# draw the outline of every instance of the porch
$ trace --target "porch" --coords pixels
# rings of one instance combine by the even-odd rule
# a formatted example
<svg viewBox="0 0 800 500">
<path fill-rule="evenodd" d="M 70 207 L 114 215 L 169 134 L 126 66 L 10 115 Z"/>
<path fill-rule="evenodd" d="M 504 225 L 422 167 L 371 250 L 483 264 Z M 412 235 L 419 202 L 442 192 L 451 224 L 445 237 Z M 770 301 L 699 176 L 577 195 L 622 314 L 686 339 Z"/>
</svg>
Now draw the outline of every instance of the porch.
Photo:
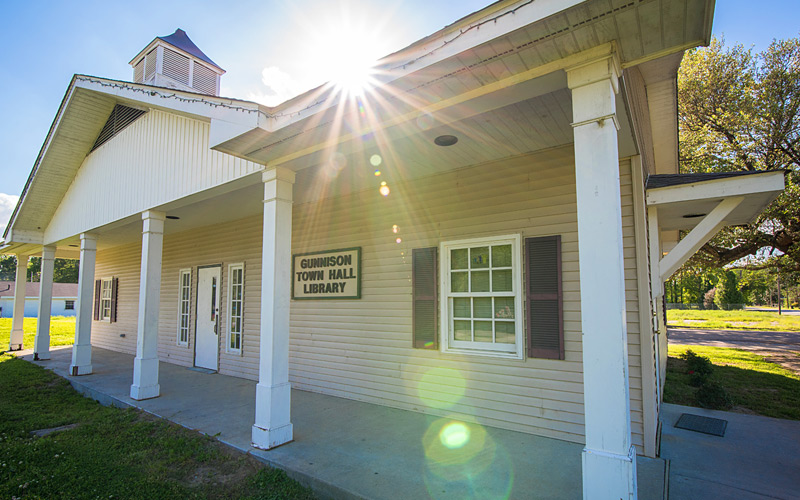
<svg viewBox="0 0 800 500">
<path fill-rule="evenodd" d="M 323 498 L 573 498 L 581 498 L 581 445 L 553 439 L 472 424 L 448 426 L 452 421 L 437 417 L 298 390 L 292 390 L 291 414 L 294 427 L 294 441 L 269 451 L 251 448 L 251 430 L 254 419 L 256 382 L 224 375 L 203 373 L 169 363 L 159 363 L 161 397 L 139 401 L 129 398 L 134 356 L 94 347 L 92 354 L 93 374 L 78 377 L 70 376 L 71 348 L 52 348 L 50 360 L 34 362 L 66 378 L 79 391 L 107 405 L 132 406 L 212 436 L 271 465 L 285 470 L 293 477 L 310 486 Z M 637 457 L 639 499 L 664 499 L 665 460 Z M 24 359 L 32 361 L 30 352 Z"/>
</svg>

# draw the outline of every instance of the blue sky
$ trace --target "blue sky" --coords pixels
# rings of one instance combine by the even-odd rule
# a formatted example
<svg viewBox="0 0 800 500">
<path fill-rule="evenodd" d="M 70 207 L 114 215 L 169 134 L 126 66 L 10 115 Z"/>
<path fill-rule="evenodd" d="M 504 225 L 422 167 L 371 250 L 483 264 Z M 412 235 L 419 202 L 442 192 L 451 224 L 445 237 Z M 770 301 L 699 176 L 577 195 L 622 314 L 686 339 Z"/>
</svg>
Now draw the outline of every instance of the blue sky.
<svg viewBox="0 0 800 500">
<path fill-rule="evenodd" d="M 156 36 L 170 35 L 177 27 L 184 29 L 198 46 L 227 71 L 222 80 L 222 95 L 272 103 L 284 96 L 326 82 L 336 51 L 342 49 L 329 41 L 361 33 L 369 40 L 358 47 L 374 59 L 403 47 L 487 5 L 492 0 L 381 0 L 251 0 L 226 2 L 197 0 L 117 2 L 82 0 L 78 2 L 34 0 L 4 4 L 4 25 L 0 38 L 5 49 L 0 66 L 0 115 L 0 144 L 4 153 L 0 166 L 0 232 L 4 226 L 28 176 L 73 73 L 79 73 L 124 80 L 133 78 L 128 62 Z M 795 0 L 717 0 L 713 33 L 725 36 L 727 44 L 740 43 L 762 51 L 773 39 L 795 37 L 800 30 L 800 3 Z"/>
</svg>

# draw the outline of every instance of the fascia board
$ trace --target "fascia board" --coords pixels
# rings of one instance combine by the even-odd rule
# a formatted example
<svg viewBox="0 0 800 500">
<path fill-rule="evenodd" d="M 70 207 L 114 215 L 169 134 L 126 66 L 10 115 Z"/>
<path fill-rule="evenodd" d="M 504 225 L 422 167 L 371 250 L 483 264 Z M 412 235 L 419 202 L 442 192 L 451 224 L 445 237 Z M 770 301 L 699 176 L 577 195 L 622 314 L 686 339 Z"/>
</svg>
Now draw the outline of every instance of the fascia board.
<svg viewBox="0 0 800 500">
<path fill-rule="evenodd" d="M 26 182 L 17 204 L 10 218 L 3 235 L 4 241 L 10 241 L 8 236 L 13 227 L 19 213 L 27 198 L 27 194 L 34 179 L 39 166 L 49 147 L 66 109 L 74 94 L 75 86 L 78 75 L 74 75 L 67 89 L 54 119 L 32 169 Z"/>
<path fill-rule="evenodd" d="M 776 171 L 739 177 L 700 182 L 689 184 L 649 189 L 647 193 L 647 206 L 654 206 L 681 202 L 723 198 L 735 196 L 744 196 L 752 194 L 770 192 L 778 193 L 784 189 L 784 171 Z"/>
<path fill-rule="evenodd" d="M 269 114 L 256 103 L 215 97 L 177 90 L 92 77 L 82 75 L 78 75 L 75 87 L 116 97 L 137 103 L 141 106 L 149 107 L 210 120 L 215 119 L 256 127 L 260 124 L 259 116 Z"/>
</svg>

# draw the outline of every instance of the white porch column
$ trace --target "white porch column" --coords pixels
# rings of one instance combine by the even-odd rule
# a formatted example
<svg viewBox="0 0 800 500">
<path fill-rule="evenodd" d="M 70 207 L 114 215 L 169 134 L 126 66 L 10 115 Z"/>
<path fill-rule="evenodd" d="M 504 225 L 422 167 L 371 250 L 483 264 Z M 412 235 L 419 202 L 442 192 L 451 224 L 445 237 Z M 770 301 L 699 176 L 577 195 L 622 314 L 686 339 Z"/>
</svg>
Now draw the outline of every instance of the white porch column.
<svg viewBox="0 0 800 500">
<path fill-rule="evenodd" d="M 288 376 L 291 269 L 292 206 L 295 173 L 281 167 L 265 171 L 262 175 L 264 186 L 264 205 L 261 292 L 261 323 L 259 379 L 256 389 L 256 408 L 255 421 L 252 431 L 252 443 L 255 448 L 269 449 L 293 440 L 293 430 L 290 418 L 290 387 Z"/>
<path fill-rule="evenodd" d="M 579 245 L 584 397 L 586 445 L 583 452 L 583 498 L 636 498 L 635 450 L 631 444 L 631 435 L 625 298 L 618 145 L 615 95 L 618 91 L 619 64 L 614 53 L 610 51 L 606 56 L 567 70 L 568 84 L 572 92 Z"/>
<path fill-rule="evenodd" d="M 50 353 L 49 349 L 50 341 L 50 325 L 52 301 L 53 275 L 54 269 L 55 247 L 51 246 L 44 246 L 42 251 L 39 301 L 38 310 L 38 318 L 36 334 L 34 342 L 34 360 L 46 360 L 50 359 Z"/>
<path fill-rule="evenodd" d="M 13 310 L 12 329 L 10 335 L 9 350 L 22 350 L 24 341 L 24 333 L 23 326 L 26 290 L 27 265 L 29 256 L 24 254 L 16 254 L 17 262 Z"/>
<path fill-rule="evenodd" d="M 76 319 L 75 342 L 73 346 L 72 359 L 70 370 L 71 376 L 92 374 L 91 355 L 91 329 L 93 317 L 93 307 L 95 286 L 94 282 L 97 236 L 83 232 L 80 236 L 79 284 Z"/>
<path fill-rule="evenodd" d="M 137 335 L 137 352 L 134 362 L 134 374 L 130 394 L 131 399 L 140 400 L 158 397 L 160 393 L 158 378 L 159 367 L 158 352 L 158 334 L 162 254 L 165 213 L 156 211 L 147 211 L 142 213 L 143 225 L 139 305 Z"/>
</svg>

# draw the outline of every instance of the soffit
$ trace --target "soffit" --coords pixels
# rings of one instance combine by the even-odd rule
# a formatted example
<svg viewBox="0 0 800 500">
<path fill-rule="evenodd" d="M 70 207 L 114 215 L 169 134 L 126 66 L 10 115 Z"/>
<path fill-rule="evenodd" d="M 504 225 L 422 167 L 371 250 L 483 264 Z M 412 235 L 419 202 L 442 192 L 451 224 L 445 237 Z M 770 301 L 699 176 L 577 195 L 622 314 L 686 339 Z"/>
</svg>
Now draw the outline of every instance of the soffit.
<svg viewBox="0 0 800 500">
<path fill-rule="evenodd" d="M 538 89 L 523 79 L 537 80 L 547 75 L 537 73 L 537 69 L 557 66 L 558 62 L 608 43 L 614 43 L 624 67 L 633 66 L 704 43 L 710 34 L 710 17 L 713 12 L 713 2 L 691 2 L 668 0 L 591 0 L 510 32 L 447 58 L 403 75 L 367 93 L 358 102 L 344 100 L 328 85 L 295 99 L 290 105 L 278 107 L 269 127 L 253 130 L 216 146 L 219 150 L 267 165 L 285 165 L 295 170 L 317 165 L 320 158 L 313 155 L 326 144 L 330 153 L 344 142 L 357 142 L 370 133 L 393 135 L 388 129 L 396 126 L 397 118 L 418 113 L 422 118 L 429 109 L 434 128 L 447 120 L 447 114 L 463 115 L 482 108 L 484 113 L 509 104 L 509 93 L 519 103 L 553 90 L 549 88 Z M 402 71 L 398 67 L 386 69 L 392 64 L 401 65 L 395 53 L 390 64 L 384 64 L 384 71 Z M 423 49 L 435 52 L 436 42 L 427 38 Z M 411 66 L 422 64 L 424 53 Z M 502 99 L 494 98 L 497 92 L 506 92 Z M 413 54 L 413 45 L 402 54 Z M 491 30 L 493 25 L 487 24 L 480 29 Z M 407 127 L 407 133 L 416 134 L 412 127 Z M 489 87 L 503 90 L 488 92 Z"/>
</svg>

